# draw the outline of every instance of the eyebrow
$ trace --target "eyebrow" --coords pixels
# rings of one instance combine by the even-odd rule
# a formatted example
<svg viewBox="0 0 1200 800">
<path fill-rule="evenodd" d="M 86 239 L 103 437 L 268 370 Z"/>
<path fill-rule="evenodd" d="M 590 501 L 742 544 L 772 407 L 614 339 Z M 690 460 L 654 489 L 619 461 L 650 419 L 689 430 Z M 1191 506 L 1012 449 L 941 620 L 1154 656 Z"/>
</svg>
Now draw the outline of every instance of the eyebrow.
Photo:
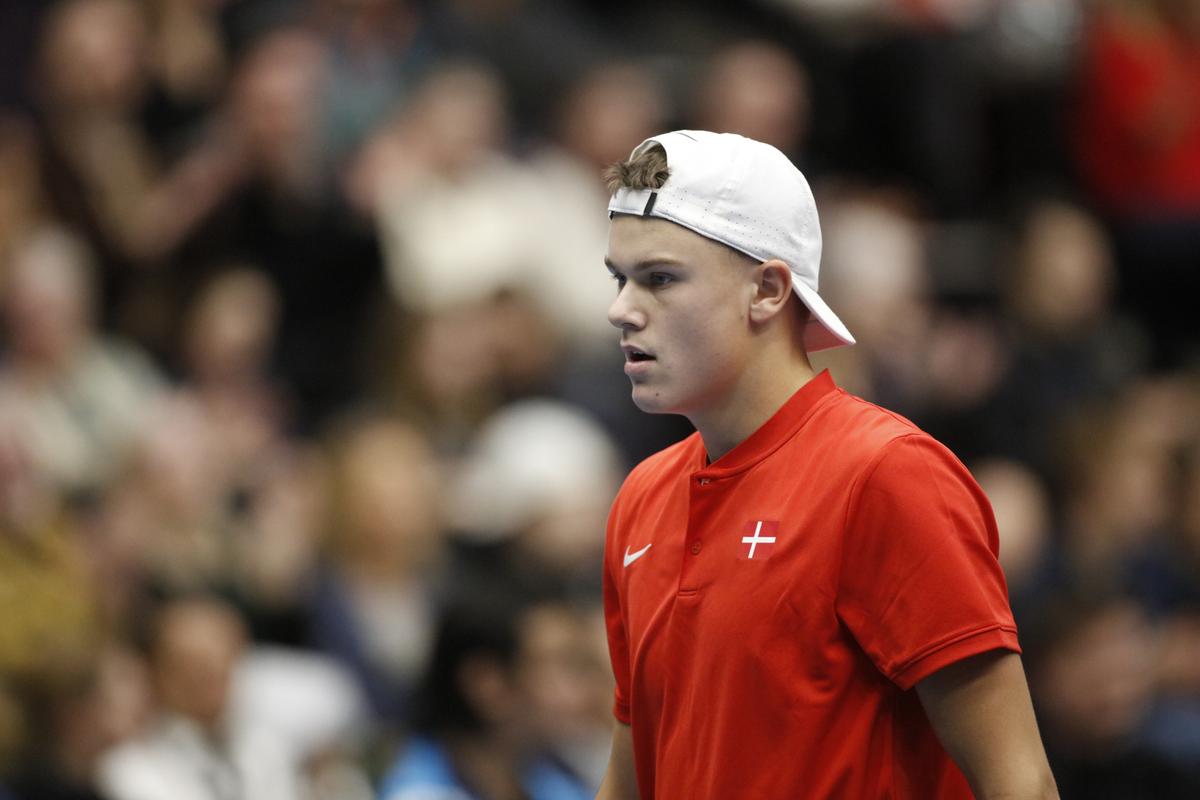
<svg viewBox="0 0 1200 800">
<path fill-rule="evenodd" d="M 653 257 L 636 263 L 630 268 L 629 272 L 637 272 L 651 267 L 660 266 L 678 267 L 683 265 L 681 261 L 668 257 Z M 604 259 L 604 264 L 610 271 L 619 272 L 619 268 L 606 256 Z"/>
</svg>

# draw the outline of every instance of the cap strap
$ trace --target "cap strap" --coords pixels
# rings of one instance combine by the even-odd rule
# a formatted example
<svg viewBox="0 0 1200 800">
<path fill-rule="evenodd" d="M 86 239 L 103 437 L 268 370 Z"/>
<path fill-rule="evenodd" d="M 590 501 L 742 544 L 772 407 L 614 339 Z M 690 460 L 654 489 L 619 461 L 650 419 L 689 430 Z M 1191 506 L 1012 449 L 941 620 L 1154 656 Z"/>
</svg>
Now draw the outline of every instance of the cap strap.
<svg viewBox="0 0 1200 800">
<path fill-rule="evenodd" d="M 657 196 L 657 192 L 651 192 L 641 216 L 650 216 L 655 204 Z"/>
</svg>

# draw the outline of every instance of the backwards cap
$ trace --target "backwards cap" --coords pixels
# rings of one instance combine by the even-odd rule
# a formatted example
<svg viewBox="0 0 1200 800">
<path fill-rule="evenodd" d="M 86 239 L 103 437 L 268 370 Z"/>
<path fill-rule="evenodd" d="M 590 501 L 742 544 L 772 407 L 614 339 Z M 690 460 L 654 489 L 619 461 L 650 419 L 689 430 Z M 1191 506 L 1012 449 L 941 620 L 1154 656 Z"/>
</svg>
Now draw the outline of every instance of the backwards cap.
<svg viewBox="0 0 1200 800">
<path fill-rule="evenodd" d="M 822 241 L 815 201 L 806 179 L 782 152 L 770 145 L 735 134 L 682 130 L 650 137 L 632 151 L 632 159 L 657 142 L 666 152 L 670 176 L 659 190 L 619 188 L 608 205 L 609 213 L 653 217 L 669 220 L 762 262 L 777 258 L 791 269 L 793 289 L 812 314 L 803 339 L 808 352 L 853 344 L 855 338 L 817 292 Z"/>
</svg>

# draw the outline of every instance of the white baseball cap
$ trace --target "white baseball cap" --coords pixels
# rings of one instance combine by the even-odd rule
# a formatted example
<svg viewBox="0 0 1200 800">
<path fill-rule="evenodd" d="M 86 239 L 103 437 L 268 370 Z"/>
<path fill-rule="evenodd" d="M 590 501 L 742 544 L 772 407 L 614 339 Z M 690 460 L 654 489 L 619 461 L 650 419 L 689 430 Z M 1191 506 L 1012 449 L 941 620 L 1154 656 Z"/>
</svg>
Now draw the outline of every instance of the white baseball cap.
<svg viewBox="0 0 1200 800">
<path fill-rule="evenodd" d="M 808 352 L 853 344 L 856 340 L 817 292 L 822 241 L 815 201 L 805 177 L 782 152 L 770 145 L 735 134 L 682 130 L 650 137 L 633 150 L 631 159 L 656 142 L 666 151 L 670 176 L 659 190 L 619 188 L 609 202 L 610 219 L 615 213 L 666 219 L 761 261 L 780 259 L 791 268 L 793 289 L 812 314 L 803 339 Z"/>
</svg>

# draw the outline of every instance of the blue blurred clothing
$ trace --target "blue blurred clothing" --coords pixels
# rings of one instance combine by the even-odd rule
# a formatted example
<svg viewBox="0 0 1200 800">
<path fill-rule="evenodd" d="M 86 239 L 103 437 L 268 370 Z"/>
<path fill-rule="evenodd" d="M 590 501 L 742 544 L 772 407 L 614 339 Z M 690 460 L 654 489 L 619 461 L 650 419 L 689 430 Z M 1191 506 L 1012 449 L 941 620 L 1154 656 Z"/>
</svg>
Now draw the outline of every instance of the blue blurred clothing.
<svg viewBox="0 0 1200 800">
<path fill-rule="evenodd" d="M 400 754 L 383 782 L 379 796 L 381 800 L 488 800 L 471 791 L 456 772 L 443 745 L 430 738 L 414 736 Z M 526 765 L 522 772 L 522 788 L 530 800 L 592 800 L 595 793 L 582 784 L 579 779 L 550 759 L 540 758 Z"/>
</svg>

